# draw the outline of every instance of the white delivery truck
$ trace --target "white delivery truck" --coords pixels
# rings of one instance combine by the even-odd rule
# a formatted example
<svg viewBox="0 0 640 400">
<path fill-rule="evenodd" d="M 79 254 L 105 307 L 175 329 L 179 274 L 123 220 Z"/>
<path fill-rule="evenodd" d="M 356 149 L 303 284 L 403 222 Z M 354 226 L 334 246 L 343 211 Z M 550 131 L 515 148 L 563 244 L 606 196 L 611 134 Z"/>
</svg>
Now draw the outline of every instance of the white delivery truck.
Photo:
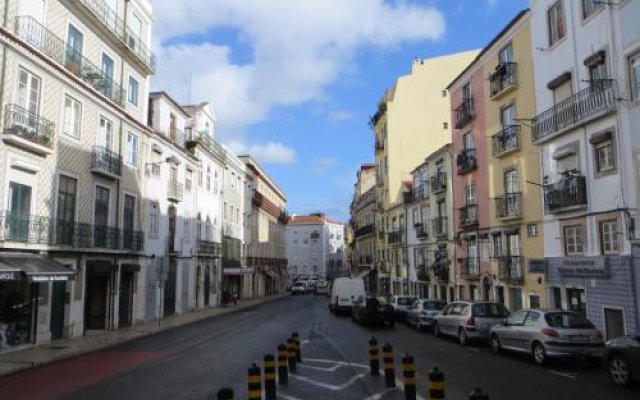
<svg viewBox="0 0 640 400">
<path fill-rule="evenodd" d="M 363 278 L 348 278 L 344 277 L 342 278 L 336 278 L 333 282 L 331 291 L 329 308 L 331 313 L 351 312 L 354 301 L 361 296 L 365 296 L 365 290 Z"/>
</svg>

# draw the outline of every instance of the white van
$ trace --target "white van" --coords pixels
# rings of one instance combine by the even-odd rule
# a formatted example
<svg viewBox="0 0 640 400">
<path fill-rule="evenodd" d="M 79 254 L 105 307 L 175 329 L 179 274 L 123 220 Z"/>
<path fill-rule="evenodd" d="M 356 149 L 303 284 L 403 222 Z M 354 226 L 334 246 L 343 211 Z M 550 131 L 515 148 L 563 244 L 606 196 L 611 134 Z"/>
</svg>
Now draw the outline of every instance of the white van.
<svg viewBox="0 0 640 400">
<path fill-rule="evenodd" d="M 336 278 L 333 282 L 331 292 L 329 308 L 331 313 L 346 312 L 351 312 L 353 302 L 361 296 L 365 296 L 365 290 L 363 278 Z"/>
</svg>

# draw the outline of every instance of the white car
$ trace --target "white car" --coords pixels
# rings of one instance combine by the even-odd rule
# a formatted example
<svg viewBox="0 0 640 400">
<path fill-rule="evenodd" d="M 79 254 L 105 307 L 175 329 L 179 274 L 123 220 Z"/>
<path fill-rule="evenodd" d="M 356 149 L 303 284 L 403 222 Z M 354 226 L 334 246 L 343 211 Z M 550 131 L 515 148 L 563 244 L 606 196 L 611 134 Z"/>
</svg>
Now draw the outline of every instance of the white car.
<svg viewBox="0 0 640 400">
<path fill-rule="evenodd" d="M 407 312 L 409 308 L 414 302 L 416 298 L 411 296 L 405 295 L 394 295 L 391 299 L 391 304 L 394 309 L 395 313 L 396 319 L 401 320 L 405 320 Z"/>
<path fill-rule="evenodd" d="M 300 283 L 296 283 L 292 286 L 291 291 L 292 295 L 300 294 L 304 294 L 307 292 L 307 288 L 305 284 L 298 282 Z"/>
</svg>

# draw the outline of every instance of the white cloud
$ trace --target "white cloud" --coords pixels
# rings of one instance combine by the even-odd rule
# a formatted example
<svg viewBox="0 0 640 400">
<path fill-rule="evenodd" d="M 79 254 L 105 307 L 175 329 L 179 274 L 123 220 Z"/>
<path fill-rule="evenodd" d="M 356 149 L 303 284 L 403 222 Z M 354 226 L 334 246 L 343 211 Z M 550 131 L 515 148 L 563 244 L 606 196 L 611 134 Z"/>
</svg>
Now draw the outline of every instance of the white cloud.
<svg viewBox="0 0 640 400">
<path fill-rule="evenodd" d="M 351 112 L 346 110 L 335 110 L 328 113 L 328 117 L 329 121 L 334 122 L 338 122 L 347 121 L 355 119 L 355 115 Z"/>
<path fill-rule="evenodd" d="M 243 142 L 245 141 L 233 140 L 227 143 L 227 147 L 237 154 L 248 154 L 255 158 L 261 163 L 284 164 L 293 164 L 296 160 L 296 154 L 295 150 L 279 142 L 269 142 L 262 144 L 256 144 L 248 145 Z"/>
<path fill-rule="evenodd" d="M 311 166 L 312 171 L 321 174 L 327 174 L 331 168 L 337 164 L 339 160 L 329 157 L 324 157 L 322 158 L 316 158 L 311 161 L 312 168 Z"/>
<path fill-rule="evenodd" d="M 363 46 L 392 47 L 404 41 L 438 40 L 445 30 L 444 18 L 438 10 L 404 1 L 390 3 L 384 0 L 181 0 L 178 7 L 175 0 L 154 0 L 155 27 L 154 38 L 158 67 L 153 83 L 154 89 L 166 89 L 180 101 L 185 103 L 189 79 L 192 74 L 191 102 L 211 101 L 219 120 L 219 131 L 223 133 L 223 141 L 244 141 L 241 134 L 247 126 L 266 119 L 274 107 L 299 104 L 326 98 L 325 89 L 350 68 L 357 50 Z M 216 28 L 226 28 L 237 33 L 239 40 L 251 50 L 250 60 L 244 63 L 233 63 L 231 47 L 216 44 L 216 38 L 212 37 L 209 42 L 194 44 L 164 44 L 176 42 L 175 38 L 205 33 Z M 278 143 L 262 145 L 259 150 L 266 153 L 277 152 L 287 147 Z"/>
</svg>

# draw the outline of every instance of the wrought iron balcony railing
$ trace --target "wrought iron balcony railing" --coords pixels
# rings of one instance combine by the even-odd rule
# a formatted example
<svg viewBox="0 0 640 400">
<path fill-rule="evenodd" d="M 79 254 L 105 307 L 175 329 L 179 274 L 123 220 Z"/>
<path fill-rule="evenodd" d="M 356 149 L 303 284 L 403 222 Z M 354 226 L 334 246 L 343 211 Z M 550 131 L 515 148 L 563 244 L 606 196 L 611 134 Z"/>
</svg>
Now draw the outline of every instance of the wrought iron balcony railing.
<svg viewBox="0 0 640 400">
<path fill-rule="evenodd" d="M 198 249 L 198 253 L 205 254 L 211 254 L 215 255 L 220 256 L 222 252 L 222 247 L 221 243 L 211 241 L 203 240 L 197 240 Z"/>
<path fill-rule="evenodd" d="M 515 284 L 519 284 L 523 283 L 522 258 L 521 256 L 503 256 L 498 258 L 498 275 L 500 280 L 505 281 L 509 283 Z"/>
<path fill-rule="evenodd" d="M 491 96 L 493 97 L 501 93 L 507 89 L 514 86 L 517 82 L 517 63 L 513 62 L 508 62 L 504 63 L 500 63 L 489 77 L 490 84 Z"/>
<path fill-rule="evenodd" d="M 240 268 L 241 264 L 240 260 L 229 258 L 223 257 L 222 262 L 222 267 L 225 268 Z"/>
<path fill-rule="evenodd" d="M 416 266 L 416 274 L 417 280 L 422 281 L 430 281 L 430 277 L 427 269 L 425 265 L 421 263 L 421 265 Z"/>
<path fill-rule="evenodd" d="M 54 34 L 32 17 L 28 16 L 17 16 L 15 24 L 15 32 L 20 38 L 46 55 L 51 58 L 72 74 L 78 77 L 106 97 L 122 106 L 124 106 L 125 92 L 121 85 L 115 82 L 111 77 L 107 75 L 98 67 L 76 50 Z"/>
<path fill-rule="evenodd" d="M 428 193 L 427 192 L 427 186 L 423 184 L 418 184 L 420 185 L 416 185 L 413 189 L 413 201 L 415 202 L 420 201 L 427 198 Z"/>
<path fill-rule="evenodd" d="M 420 222 L 413 225 L 416 233 L 417 238 L 423 239 L 428 237 L 428 224 L 423 222 Z"/>
<path fill-rule="evenodd" d="M 431 179 L 431 192 L 435 194 L 440 192 L 446 189 L 447 185 L 447 176 L 445 172 L 437 172 Z"/>
<path fill-rule="evenodd" d="M 441 283 L 445 283 L 449 282 L 449 266 L 444 264 L 439 264 L 435 263 L 437 264 L 432 265 L 431 270 L 436 281 L 437 281 Z"/>
<path fill-rule="evenodd" d="M 144 244 L 144 232 L 126 229 L 123 229 L 122 234 L 122 249 L 132 250 L 137 251 L 142 251 Z"/>
<path fill-rule="evenodd" d="M 177 180 L 172 178 L 168 183 L 168 200 L 172 201 L 179 202 L 183 200 L 183 196 L 184 186 L 183 184 L 177 182 Z"/>
<path fill-rule="evenodd" d="M 597 116 L 610 112 L 615 112 L 616 108 L 616 97 L 613 82 L 613 80 L 599 80 L 587 88 L 582 90 L 538 115 L 534 118 L 532 128 L 532 141 L 537 142 L 566 129 L 585 123 Z"/>
<path fill-rule="evenodd" d="M 447 217 L 439 217 L 432 219 L 432 231 L 433 235 L 437 237 L 441 237 L 446 236 L 448 232 L 447 225 Z"/>
<path fill-rule="evenodd" d="M 474 148 L 468 148 L 470 149 L 465 149 L 461 151 L 458 155 L 456 159 L 457 169 L 458 174 L 464 174 L 474 170 L 477 168 L 476 149 Z"/>
<path fill-rule="evenodd" d="M 387 234 L 387 238 L 388 244 L 399 244 L 404 242 L 404 232 L 402 231 L 393 231 L 395 232 L 390 232 Z"/>
<path fill-rule="evenodd" d="M 475 226 L 478 224 L 477 204 L 468 204 L 460 208 L 460 220 L 459 224 L 461 228 L 467 228 Z"/>
<path fill-rule="evenodd" d="M 505 219 L 508 218 L 516 218 L 522 216 L 522 203 L 521 199 L 522 195 L 518 191 L 513 193 L 506 193 L 502 196 L 495 199 L 496 203 L 496 214 L 497 218 Z"/>
<path fill-rule="evenodd" d="M 186 137 L 184 132 L 178 129 L 170 129 L 169 134 L 169 138 L 176 146 L 181 147 L 181 148 L 185 146 L 186 141 Z"/>
<path fill-rule="evenodd" d="M 493 157 L 498 157 L 509 152 L 520 149 L 520 125 L 509 125 L 504 127 L 501 131 L 496 134 L 492 136 L 493 152 Z"/>
<path fill-rule="evenodd" d="M 102 146 L 94 146 L 92 150 L 91 165 L 91 171 L 99 173 L 112 177 L 120 177 L 122 173 L 122 157 L 118 154 Z"/>
<path fill-rule="evenodd" d="M 374 231 L 374 226 L 373 224 L 370 224 L 359 227 L 354 233 L 355 238 L 359 238 L 373 233 Z"/>
<path fill-rule="evenodd" d="M 4 134 L 13 135 L 45 147 L 52 148 L 55 129 L 54 123 L 15 104 L 10 104 L 5 107 L 5 117 Z"/>
<path fill-rule="evenodd" d="M 545 207 L 551 212 L 560 211 L 564 209 L 582 206 L 586 206 L 588 203 L 586 184 L 586 178 L 583 176 L 578 176 L 566 175 L 557 182 L 549 185 L 545 185 L 544 192 Z"/>
<path fill-rule="evenodd" d="M 480 276 L 480 272 L 479 263 L 477 258 L 465 258 L 460 260 L 461 268 L 461 278 L 468 280 L 478 280 Z"/>
<path fill-rule="evenodd" d="M 463 100 L 454 111 L 455 117 L 454 115 L 455 127 L 457 129 L 459 129 L 475 118 L 474 100 L 472 96 Z"/>
</svg>

